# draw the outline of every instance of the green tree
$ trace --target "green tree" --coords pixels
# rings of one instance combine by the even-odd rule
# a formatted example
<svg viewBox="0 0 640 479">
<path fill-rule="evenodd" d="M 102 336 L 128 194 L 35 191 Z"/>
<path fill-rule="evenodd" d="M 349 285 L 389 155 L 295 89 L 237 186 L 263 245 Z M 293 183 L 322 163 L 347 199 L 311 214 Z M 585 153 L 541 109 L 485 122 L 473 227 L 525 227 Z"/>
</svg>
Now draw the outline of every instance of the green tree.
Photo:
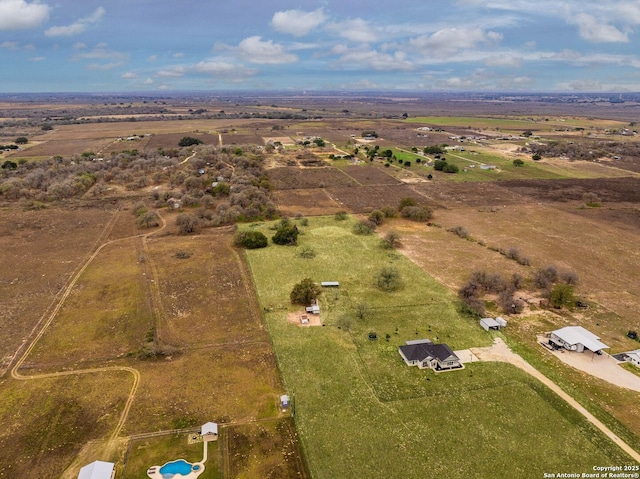
<svg viewBox="0 0 640 479">
<path fill-rule="evenodd" d="M 373 222 L 374 224 L 378 226 L 382 225 L 384 221 L 385 215 L 381 210 L 373 210 L 368 217 L 369 221 Z"/>
<path fill-rule="evenodd" d="M 275 244 L 282 245 L 295 246 L 297 243 L 297 239 L 299 232 L 297 226 L 285 220 L 286 221 L 282 221 L 276 232 L 272 238 L 272 240 Z"/>
<path fill-rule="evenodd" d="M 182 147 L 186 147 L 196 145 L 203 144 L 202 140 L 188 136 L 184 136 L 179 142 L 178 145 Z"/>
<path fill-rule="evenodd" d="M 447 163 L 443 166 L 442 171 L 446 173 L 450 173 L 454 174 L 459 172 L 459 168 L 456 165 Z"/>
<path fill-rule="evenodd" d="M 267 237 L 263 233 L 259 231 L 239 231 L 234 237 L 234 245 L 238 247 L 242 247 L 246 249 L 255 249 L 267 247 L 268 243 Z"/>
<path fill-rule="evenodd" d="M 305 278 L 294 286 L 290 294 L 290 300 L 292 304 L 308 305 L 318 298 L 321 293 L 321 289 L 319 285 L 314 282 L 311 278 Z"/>
<path fill-rule="evenodd" d="M 398 209 L 400 212 L 404 207 L 409 206 L 416 206 L 416 204 L 417 204 L 415 199 L 411 197 L 406 197 L 401 199 L 399 204 Z"/>
<path fill-rule="evenodd" d="M 532 160 L 537 161 L 541 160 L 542 158 L 542 156 L 538 153 L 536 153 L 532 155 Z"/>
<path fill-rule="evenodd" d="M 524 161 L 520 159 L 514 159 L 513 161 L 513 165 L 516 167 L 522 167 L 524 165 Z"/>
<path fill-rule="evenodd" d="M 573 286 L 565 283 L 557 283 L 553 288 L 550 295 L 549 300 L 551 305 L 555 308 L 561 309 L 564 306 L 570 306 L 574 304 L 574 299 Z"/>
<path fill-rule="evenodd" d="M 21 136 L 17 138 L 16 138 L 14 142 L 14 143 L 19 145 L 22 144 L 26 144 L 28 143 L 28 139 L 26 137 L 22 136 Z"/>
<path fill-rule="evenodd" d="M 316 146 L 321 147 L 325 147 L 325 141 L 321 138 L 317 138 L 313 140 L 313 142 Z"/>
</svg>

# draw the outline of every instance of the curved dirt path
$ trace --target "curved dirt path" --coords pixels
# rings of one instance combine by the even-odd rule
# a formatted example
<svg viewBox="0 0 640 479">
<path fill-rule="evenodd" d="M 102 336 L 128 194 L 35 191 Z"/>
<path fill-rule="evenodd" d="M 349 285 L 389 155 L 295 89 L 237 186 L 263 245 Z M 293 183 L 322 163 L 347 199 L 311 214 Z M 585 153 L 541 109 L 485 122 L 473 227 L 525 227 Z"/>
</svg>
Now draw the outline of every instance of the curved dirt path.
<svg viewBox="0 0 640 479">
<path fill-rule="evenodd" d="M 163 230 L 166 226 L 166 220 L 158 213 L 162 224 L 160 228 L 151 232 L 107 241 L 101 243 L 66 284 L 58 300 L 54 299 L 55 306 L 48 316 L 44 315 L 40 320 L 36 328 L 41 324 L 41 328 L 11 369 L 11 378 L 18 380 L 24 380 L 28 381 L 41 379 L 115 371 L 122 371 L 130 373 L 133 377 L 133 383 L 118 422 L 108 441 L 107 448 L 116 441 L 126 421 L 140 382 L 140 372 L 134 368 L 126 366 L 111 366 L 55 372 L 32 375 L 23 375 L 19 371 L 27 358 L 54 320 L 79 279 L 87 268 L 105 247 L 120 241 L 141 237 L 145 243 L 147 238 Z M 115 222 L 117 210 L 112 221 L 108 222 L 97 241 L 106 240 Z M 19 349 L 14 356 L 15 358 L 19 353 Z M 158 283 L 155 277 L 153 282 Z M 155 312 L 160 311 L 154 307 Z M 43 318 L 47 319 L 42 323 Z"/>
<path fill-rule="evenodd" d="M 636 461 L 640 463 L 640 454 L 633 449 L 621 439 L 603 423 L 594 416 L 575 400 L 552 381 L 541 373 L 527 362 L 520 356 L 512 351 L 501 338 L 495 338 L 493 346 L 484 348 L 471 348 L 470 351 L 481 361 L 495 361 L 506 362 L 511 364 L 526 372 L 541 382 L 555 393 L 575 409 L 600 430 L 631 457 Z"/>
</svg>

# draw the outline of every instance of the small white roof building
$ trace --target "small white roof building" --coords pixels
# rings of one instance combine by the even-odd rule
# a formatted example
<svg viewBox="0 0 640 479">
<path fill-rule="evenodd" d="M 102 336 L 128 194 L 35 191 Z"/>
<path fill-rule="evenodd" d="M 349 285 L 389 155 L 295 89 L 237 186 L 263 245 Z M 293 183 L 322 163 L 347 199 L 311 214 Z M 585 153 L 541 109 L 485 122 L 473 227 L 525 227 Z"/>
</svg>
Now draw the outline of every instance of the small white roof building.
<svg viewBox="0 0 640 479">
<path fill-rule="evenodd" d="M 218 437 L 218 424 L 214 422 L 208 422 L 201 426 L 201 435 L 205 441 L 212 440 L 216 440 Z"/>
<path fill-rule="evenodd" d="M 495 319 L 488 317 L 487 318 L 483 318 L 480 320 L 480 324 L 486 331 L 493 330 L 498 330 L 500 329 L 500 325 Z"/>
<path fill-rule="evenodd" d="M 635 365 L 640 367 L 640 349 L 635 350 L 624 353 L 624 357 L 625 356 L 627 361 L 632 363 Z"/>
<path fill-rule="evenodd" d="M 591 350 L 589 351 L 597 352 L 603 349 L 609 349 L 609 346 L 601 342 L 599 337 L 584 328 L 580 326 L 569 326 L 551 332 L 549 340 L 559 346 L 572 351 L 583 352 L 585 348 Z"/>
<path fill-rule="evenodd" d="M 290 400 L 289 396 L 285 394 L 280 396 L 280 400 L 281 406 L 282 408 L 286 408 L 290 406 Z"/>
<path fill-rule="evenodd" d="M 85 466 L 81 468 L 78 475 L 78 479 L 112 479 L 114 472 L 114 468 L 115 464 L 113 463 L 101 461 L 94 461 L 94 462 Z"/>
</svg>

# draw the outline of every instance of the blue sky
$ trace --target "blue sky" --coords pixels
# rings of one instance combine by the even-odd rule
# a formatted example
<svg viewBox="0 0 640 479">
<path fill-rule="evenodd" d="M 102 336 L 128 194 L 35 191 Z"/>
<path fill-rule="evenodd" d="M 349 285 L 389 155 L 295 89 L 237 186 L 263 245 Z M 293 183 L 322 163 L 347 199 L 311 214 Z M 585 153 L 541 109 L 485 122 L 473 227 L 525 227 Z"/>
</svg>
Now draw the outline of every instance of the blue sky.
<svg viewBox="0 0 640 479">
<path fill-rule="evenodd" d="M 640 91 L 640 0 L 373 0 L 297 0 L 190 0 L 0 0 L 0 92 L 241 90 L 254 89 L 289 90 L 356 90 L 610 92 Z"/>
</svg>

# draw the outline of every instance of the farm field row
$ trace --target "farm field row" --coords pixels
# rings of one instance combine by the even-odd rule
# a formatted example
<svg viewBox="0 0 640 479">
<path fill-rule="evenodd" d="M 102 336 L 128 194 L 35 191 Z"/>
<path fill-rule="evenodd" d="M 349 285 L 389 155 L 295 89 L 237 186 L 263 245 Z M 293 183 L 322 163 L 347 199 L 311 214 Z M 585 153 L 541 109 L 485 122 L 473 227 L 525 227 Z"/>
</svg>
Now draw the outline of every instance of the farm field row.
<svg viewBox="0 0 640 479">
<path fill-rule="evenodd" d="M 309 218 L 309 227 L 301 227 L 300 246 L 311 248 L 317 253 L 314 259 L 297 258 L 295 248 L 274 246 L 246 252 L 287 389 L 293 393 L 298 428 L 314 478 L 372 476 L 384 471 L 386 477 L 421 477 L 434 473 L 451 477 L 540 477 L 544 471 L 583 468 L 587 471 L 600 462 L 625 463 L 624 454 L 543 386 L 508 364 L 474 363 L 459 371 L 437 374 L 406 367 L 396 350 L 406 340 L 426 337 L 448 343 L 454 349 L 488 345 L 493 338 L 469 319 L 458 315 L 452 293 L 399 253 L 380 248 L 378 236 L 356 236 L 351 233 L 351 223 L 326 218 Z M 301 328 L 287 321 L 287 314 L 295 311 L 287 299 L 293 284 L 306 276 L 318 281 L 340 281 L 339 289 L 325 291 L 320 298 L 322 328 Z M 384 265 L 396 268 L 404 279 L 404 288 L 391 294 L 379 291 L 375 286 L 375 275 Z M 370 332 L 377 333 L 377 341 L 367 339 Z M 252 225 L 256 229 L 268 231 L 267 225 Z M 552 434 L 545 425 L 554 424 Z"/>
</svg>

